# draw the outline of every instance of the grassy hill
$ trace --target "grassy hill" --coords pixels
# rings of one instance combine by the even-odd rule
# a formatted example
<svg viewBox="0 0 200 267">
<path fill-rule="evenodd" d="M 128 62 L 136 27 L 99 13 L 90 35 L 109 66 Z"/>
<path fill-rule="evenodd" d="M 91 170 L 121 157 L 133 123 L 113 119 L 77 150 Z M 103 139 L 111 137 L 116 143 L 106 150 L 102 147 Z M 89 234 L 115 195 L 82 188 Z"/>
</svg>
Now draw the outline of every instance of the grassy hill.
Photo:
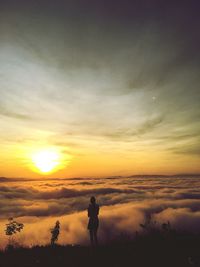
<svg viewBox="0 0 200 267">
<path fill-rule="evenodd" d="M 55 266 L 62 267 L 109 267 L 119 267 L 132 266 L 141 267 L 145 266 L 162 267 L 173 267 L 200 266 L 200 236 L 196 235 L 182 235 L 164 237 L 159 235 L 145 236 L 137 238 L 131 241 L 123 241 L 123 240 L 94 248 L 79 246 L 61 246 L 57 245 L 53 247 L 47 246 L 42 247 L 38 246 L 31 248 L 21 248 L 9 249 L 0 253 L 0 267 L 51 267 Z"/>
</svg>

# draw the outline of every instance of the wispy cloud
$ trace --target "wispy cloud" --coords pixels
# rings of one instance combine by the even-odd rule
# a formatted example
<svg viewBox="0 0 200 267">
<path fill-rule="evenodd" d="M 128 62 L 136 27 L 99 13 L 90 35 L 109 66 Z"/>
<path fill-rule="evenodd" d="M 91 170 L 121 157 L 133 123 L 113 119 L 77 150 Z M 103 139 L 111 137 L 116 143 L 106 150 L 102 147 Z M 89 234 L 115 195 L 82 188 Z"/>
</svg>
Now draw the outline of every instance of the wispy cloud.
<svg viewBox="0 0 200 267">
<path fill-rule="evenodd" d="M 1 107 L 0 108 L 0 115 L 3 116 L 15 119 L 24 120 L 31 120 L 32 118 L 31 116 L 24 114 L 14 112 L 10 111 L 7 110 Z"/>
</svg>

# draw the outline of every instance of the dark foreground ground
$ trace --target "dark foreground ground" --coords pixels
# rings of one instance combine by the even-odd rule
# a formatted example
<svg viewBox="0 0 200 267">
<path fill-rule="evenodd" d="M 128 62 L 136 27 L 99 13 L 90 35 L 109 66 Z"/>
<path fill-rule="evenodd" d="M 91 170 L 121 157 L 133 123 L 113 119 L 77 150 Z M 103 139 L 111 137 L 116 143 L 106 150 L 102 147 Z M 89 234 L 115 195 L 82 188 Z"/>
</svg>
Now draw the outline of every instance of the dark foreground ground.
<svg viewBox="0 0 200 267">
<path fill-rule="evenodd" d="M 58 246 L 52 247 L 48 246 L 44 247 L 34 247 L 30 249 L 26 248 L 10 249 L 4 252 L 0 252 L 0 267 L 54 267 L 52 266 L 61 267 L 108 267 L 119 267 L 134 266 L 138 267 L 142 266 L 163 267 L 177 267 L 196 266 L 200 267 L 200 236 L 181 236 L 170 238 L 172 237 L 143 237 L 133 241 L 119 242 L 94 248 L 78 246 Z"/>
</svg>

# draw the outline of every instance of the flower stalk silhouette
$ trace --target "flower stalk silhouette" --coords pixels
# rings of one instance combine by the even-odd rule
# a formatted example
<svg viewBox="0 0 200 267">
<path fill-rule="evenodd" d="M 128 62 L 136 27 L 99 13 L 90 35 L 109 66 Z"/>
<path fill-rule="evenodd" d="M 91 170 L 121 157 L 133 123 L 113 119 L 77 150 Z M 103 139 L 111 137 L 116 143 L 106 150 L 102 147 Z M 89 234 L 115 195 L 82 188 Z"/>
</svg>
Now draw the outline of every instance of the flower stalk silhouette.
<svg viewBox="0 0 200 267">
<path fill-rule="evenodd" d="M 54 228 L 52 228 L 50 229 L 51 235 L 51 244 L 52 246 L 55 245 L 55 244 L 58 239 L 58 237 L 60 233 L 60 222 L 58 221 L 56 221 Z"/>
</svg>

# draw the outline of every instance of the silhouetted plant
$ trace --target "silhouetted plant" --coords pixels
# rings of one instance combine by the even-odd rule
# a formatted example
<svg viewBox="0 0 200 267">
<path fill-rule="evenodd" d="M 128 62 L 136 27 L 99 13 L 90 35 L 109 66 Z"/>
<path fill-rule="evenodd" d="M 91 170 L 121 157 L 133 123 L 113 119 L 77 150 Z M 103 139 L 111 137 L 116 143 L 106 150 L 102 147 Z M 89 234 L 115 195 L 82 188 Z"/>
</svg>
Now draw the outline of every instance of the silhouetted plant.
<svg viewBox="0 0 200 267">
<path fill-rule="evenodd" d="M 12 238 L 13 235 L 19 232 L 24 228 L 24 224 L 22 223 L 20 223 L 16 221 L 12 218 L 9 218 L 8 221 L 9 221 L 6 225 L 5 234 L 9 237 L 8 240 L 8 244 L 7 248 L 16 246 L 17 244 L 17 242 L 13 239 L 15 238 Z"/>
<path fill-rule="evenodd" d="M 169 221 L 167 223 L 163 223 L 162 226 L 162 230 L 165 232 L 169 232 L 173 229 L 171 229 L 171 225 Z"/>
<path fill-rule="evenodd" d="M 51 235 L 51 245 L 55 245 L 55 244 L 58 239 L 58 237 L 60 233 L 60 222 L 58 221 L 56 221 L 54 228 L 52 228 L 50 229 Z"/>
<path fill-rule="evenodd" d="M 157 229 L 157 223 L 156 221 L 152 221 L 152 218 L 150 214 L 147 214 L 145 220 L 146 221 L 142 224 L 140 224 L 140 227 L 144 229 L 143 230 L 147 231 L 148 232 L 155 232 Z"/>
<path fill-rule="evenodd" d="M 161 236 L 166 238 L 170 237 L 170 238 L 174 236 L 176 233 L 177 232 L 173 229 L 172 228 L 170 222 L 160 224 L 156 221 L 154 220 L 153 222 L 151 215 L 147 215 L 146 218 L 145 222 L 142 224 L 140 224 L 140 226 L 146 234 L 150 235 L 154 235 Z"/>
</svg>

